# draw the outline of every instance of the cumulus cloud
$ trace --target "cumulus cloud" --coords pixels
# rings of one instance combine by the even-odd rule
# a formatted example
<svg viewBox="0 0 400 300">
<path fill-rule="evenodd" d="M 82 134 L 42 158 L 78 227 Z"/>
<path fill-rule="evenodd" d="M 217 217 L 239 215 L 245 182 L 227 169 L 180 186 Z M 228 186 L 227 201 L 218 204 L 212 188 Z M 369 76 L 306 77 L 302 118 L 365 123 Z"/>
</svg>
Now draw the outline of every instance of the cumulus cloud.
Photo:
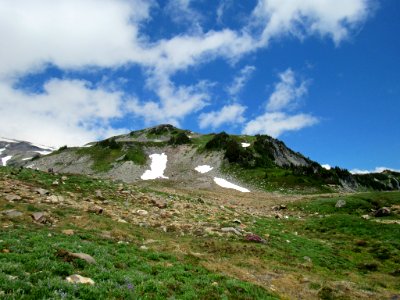
<svg viewBox="0 0 400 300">
<path fill-rule="evenodd" d="M 285 71 L 279 74 L 280 80 L 275 86 L 275 90 L 271 95 L 267 104 L 267 111 L 277 111 L 288 108 L 296 106 L 296 102 L 304 95 L 307 93 L 307 88 L 308 82 L 304 81 L 300 82 L 297 86 L 297 81 L 295 77 L 295 74 L 290 68 Z"/>
<path fill-rule="evenodd" d="M 205 82 L 199 82 L 198 84 L 190 86 L 176 86 L 166 77 L 162 75 L 160 76 L 155 75 L 148 82 L 148 83 L 156 93 L 160 100 L 159 102 L 151 101 L 140 102 L 140 101 L 136 99 L 128 104 L 127 108 L 136 115 L 142 117 L 146 124 L 157 123 L 168 123 L 179 126 L 181 120 L 189 114 L 200 110 L 208 104 L 210 96 L 208 92 L 208 84 Z"/>
<path fill-rule="evenodd" d="M 277 137 L 284 132 L 289 131 L 295 131 L 315 124 L 319 121 L 317 118 L 307 114 L 298 114 L 292 116 L 282 112 L 275 112 L 271 113 L 266 113 L 247 123 L 243 131 L 244 134 L 252 135 L 260 133 L 271 135 L 273 137 Z"/>
<path fill-rule="evenodd" d="M 314 34 L 331 37 L 336 44 L 347 38 L 354 28 L 358 26 L 363 22 L 370 12 L 370 0 L 317 0 L 259 0 L 257 5 L 253 12 L 253 25 L 264 26 L 260 41 L 261 44 L 267 44 L 272 38 L 283 35 L 288 34 L 301 38 Z"/>
<path fill-rule="evenodd" d="M 275 88 L 268 100 L 265 106 L 265 111 L 263 114 L 248 122 L 243 129 L 243 133 L 251 135 L 258 134 L 267 134 L 276 137 L 287 131 L 296 131 L 306 127 L 308 127 L 318 123 L 318 119 L 310 114 L 299 113 L 290 115 L 285 111 L 292 110 L 300 97 L 307 93 L 307 81 L 302 81 L 297 85 L 296 74 L 290 68 L 285 71 L 279 74 L 280 81 L 275 84 Z"/>
<path fill-rule="evenodd" d="M 353 174 L 363 174 L 376 173 L 380 173 L 386 170 L 388 170 L 396 172 L 400 172 L 400 170 L 396 169 L 394 169 L 386 167 L 376 167 L 376 168 L 372 170 L 358 169 L 353 169 L 349 171 Z"/>
<path fill-rule="evenodd" d="M 199 117 L 199 124 L 200 128 L 205 128 L 210 127 L 214 129 L 219 127 L 224 124 L 238 124 L 242 123 L 246 120 L 243 116 L 246 109 L 246 107 L 239 104 L 234 104 L 223 106 L 221 110 L 217 111 L 213 111 L 208 113 L 202 113 Z"/>
<path fill-rule="evenodd" d="M 255 66 L 248 65 L 241 69 L 241 70 L 238 76 L 235 77 L 232 84 L 229 86 L 227 90 L 231 97 L 236 97 L 238 93 L 242 90 L 244 86 L 249 79 L 252 74 L 256 69 Z"/>
<path fill-rule="evenodd" d="M 323 164 L 321 165 L 324 169 L 329 170 L 332 168 L 329 164 Z"/>
<path fill-rule="evenodd" d="M 364 20 L 368 14 L 369 0 L 341 1 L 339 6 L 336 0 L 259 0 L 251 16 L 249 25 L 241 29 L 203 30 L 195 30 L 190 26 L 175 36 L 153 40 L 142 30 L 151 19 L 152 9 L 159 9 L 155 1 L 149 0 L 0 0 L 0 33 L 3 45 L 0 49 L 0 68 L 1 96 L 7 95 L 0 100 L 8 105 L 2 111 L 1 135 L 32 140 L 37 138 L 38 134 L 29 135 L 34 131 L 39 132 L 40 127 L 47 138 L 37 142 L 56 144 L 60 143 L 64 134 L 63 143 L 77 143 L 113 132 L 110 120 L 122 116 L 120 105 L 126 97 L 122 92 L 111 92 L 101 87 L 93 87 L 81 81 L 54 81 L 50 79 L 44 87 L 45 93 L 30 95 L 14 88 L 14 83 L 20 78 L 31 72 L 41 72 L 50 64 L 64 70 L 84 70 L 89 66 L 97 69 L 126 67 L 134 64 L 141 67 L 147 83 L 146 87 L 157 94 L 157 99 L 132 99 L 127 107 L 136 116 L 143 117 L 147 123 L 166 121 L 176 124 L 188 116 L 203 109 L 210 101 L 211 96 L 203 81 L 180 86 L 172 80 L 174 73 L 220 58 L 236 62 L 243 56 L 267 45 L 272 38 L 285 34 L 292 34 L 300 38 L 313 34 L 330 37 L 337 43 L 348 37 L 352 29 Z M 202 17 L 190 6 L 192 0 L 169 0 L 172 11 L 180 13 L 184 19 L 174 18 L 176 22 L 187 22 L 188 17 L 199 23 Z M 232 94 L 238 93 L 252 71 L 250 65 L 231 87 Z M 52 89 L 52 85 L 64 92 L 71 89 L 77 92 L 77 100 L 67 99 L 67 95 Z M 228 117 L 221 117 L 223 110 L 214 113 L 214 119 L 230 121 Z M 209 121 L 210 126 L 218 126 L 226 121 Z M 13 119 L 24 119 L 17 130 Z M 9 110 L 10 103 L 15 103 L 17 108 L 14 112 Z M 36 110 L 31 104 L 34 99 L 40 104 Z M 110 107 L 109 115 L 105 116 L 103 107 Z M 59 111 L 53 104 L 58 103 L 65 111 Z M 294 84 L 295 93 L 301 86 Z M 108 101 L 106 105 L 100 96 Z M 224 8 L 220 8 L 220 18 Z M 10 121 L 6 127 L 5 119 Z M 85 103 L 91 104 L 92 110 Z M 237 111 L 239 118 L 243 115 Z"/>
<path fill-rule="evenodd" d="M 12 88 L 4 84 L 0 84 L 0 126 L 2 135 L 19 139 L 56 147 L 64 145 L 81 145 L 88 142 L 120 133 L 127 129 L 112 129 L 110 121 L 123 115 L 122 107 L 123 103 L 122 95 L 117 92 L 111 92 L 101 87 L 95 87 L 87 82 L 80 80 L 51 80 L 44 85 L 44 92 L 35 94 L 23 92 Z"/>
</svg>

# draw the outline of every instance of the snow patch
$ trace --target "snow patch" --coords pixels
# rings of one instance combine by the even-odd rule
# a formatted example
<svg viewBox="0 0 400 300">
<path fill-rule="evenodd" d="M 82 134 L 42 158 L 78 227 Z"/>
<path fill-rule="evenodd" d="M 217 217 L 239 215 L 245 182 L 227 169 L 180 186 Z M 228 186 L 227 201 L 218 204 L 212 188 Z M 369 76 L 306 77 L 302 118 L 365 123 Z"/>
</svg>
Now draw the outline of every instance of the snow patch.
<svg viewBox="0 0 400 300">
<path fill-rule="evenodd" d="M 2 141 L 12 143 L 16 143 L 17 141 L 5 138 L 1 137 L 0 136 L 0 141 Z"/>
<path fill-rule="evenodd" d="M 2 165 L 5 166 L 6 166 L 8 161 L 13 157 L 11 156 L 7 156 L 3 158 L 2 159 Z"/>
<path fill-rule="evenodd" d="M 54 151 L 33 151 L 42 155 L 46 155 L 51 153 Z"/>
<path fill-rule="evenodd" d="M 323 164 L 321 165 L 324 169 L 329 170 L 331 169 L 331 166 L 328 164 Z"/>
<path fill-rule="evenodd" d="M 242 147 L 245 148 L 249 147 L 251 144 L 249 143 L 241 143 Z"/>
<path fill-rule="evenodd" d="M 32 159 L 34 157 L 30 157 L 26 158 L 23 158 L 22 161 L 24 161 Z"/>
<path fill-rule="evenodd" d="M 52 152 L 52 151 L 56 150 L 56 148 L 43 145 L 30 142 L 28 143 L 31 144 L 31 145 L 39 148 L 46 149 Z"/>
<path fill-rule="evenodd" d="M 150 170 L 146 170 L 144 174 L 141 177 L 142 180 L 149 180 L 153 179 L 160 178 L 168 179 L 168 177 L 164 176 L 164 172 L 166 168 L 167 162 L 167 157 L 168 156 L 163 153 L 161 154 L 153 154 L 149 156 L 152 161 L 150 166 Z"/>
<path fill-rule="evenodd" d="M 0 150 L 0 154 L 1 156 L 2 152 L 6 150 L 5 148 L 1 148 Z"/>
<path fill-rule="evenodd" d="M 214 168 L 208 165 L 201 165 L 199 166 L 198 166 L 194 169 L 198 172 L 203 174 L 208 172 L 212 170 Z"/>
<path fill-rule="evenodd" d="M 225 188 L 233 189 L 237 190 L 241 192 L 249 192 L 251 191 L 247 189 L 234 184 L 229 182 L 226 180 L 221 178 L 215 177 L 214 178 L 214 182 L 218 185 Z"/>
</svg>

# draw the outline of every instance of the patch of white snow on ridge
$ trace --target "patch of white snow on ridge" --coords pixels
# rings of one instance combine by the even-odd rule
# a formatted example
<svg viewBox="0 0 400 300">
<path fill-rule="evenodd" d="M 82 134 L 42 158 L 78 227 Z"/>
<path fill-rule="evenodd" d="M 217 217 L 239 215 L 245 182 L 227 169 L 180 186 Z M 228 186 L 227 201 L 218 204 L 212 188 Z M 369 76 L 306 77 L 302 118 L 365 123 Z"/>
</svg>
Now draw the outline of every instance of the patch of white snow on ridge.
<svg viewBox="0 0 400 300">
<path fill-rule="evenodd" d="M 5 166 L 7 165 L 8 160 L 9 160 L 13 157 L 11 156 L 7 156 L 3 158 L 2 159 L 2 165 Z"/>
<path fill-rule="evenodd" d="M 43 145 L 35 143 L 29 142 L 29 144 L 32 144 L 30 145 L 35 146 L 39 148 L 46 149 L 50 151 L 52 151 L 56 150 L 56 148 Z"/>
<path fill-rule="evenodd" d="M 26 158 L 21 159 L 24 161 L 32 159 L 34 157 L 30 157 Z"/>
<path fill-rule="evenodd" d="M 249 147 L 251 144 L 249 143 L 241 143 L 242 147 L 245 148 Z"/>
<path fill-rule="evenodd" d="M 17 141 L 5 138 L 1 137 L 0 136 L 0 141 L 12 143 L 16 143 Z"/>
<path fill-rule="evenodd" d="M 46 155 L 51 153 L 54 151 L 33 151 L 42 155 Z"/>
<path fill-rule="evenodd" d="M 229 182 L 226 180 L 221 178 L 215 177 L 214 178 L 214 182 L 218 185 L 225 188 L 233 189 L 237 190 L 241 192 L 249 192 L 251 191 L 247 189 L 234 184 Z"/>
<path fill-rule="evenodd" d="M 198 166 L 194 169 L 198 172 L 203 174 L 208 172 L 212 170 L 214 168 L 209 166 L 210 165 L 201 165 L 199 166 Z"/>
<path fill-rule="evenodd" d="M 329 170 L 331 169 L 331 166 L 328 164 L 323 164 L 321 165 L 324 169 Z"/>
<path fill-rule="evenodd" d="M 166 168 L 167 162 L 167 157 L 168 156 L 163 153 L 161 154 L 153 154 L 149 156 L 152 161 L 150 166 L 150 170 L 146 170 L 144 174 L 141 177 L 142 180 L 148 180 L 160 178 L 168 179 L 168 177 L 164 176 L 164 172 Z"/>
<path fill-rule="evenodd" d="M 0 154 L 1 156 L 2 152 L 6 150 L 5 148 L 1 148 L 0 150 Z"/>
</svg>

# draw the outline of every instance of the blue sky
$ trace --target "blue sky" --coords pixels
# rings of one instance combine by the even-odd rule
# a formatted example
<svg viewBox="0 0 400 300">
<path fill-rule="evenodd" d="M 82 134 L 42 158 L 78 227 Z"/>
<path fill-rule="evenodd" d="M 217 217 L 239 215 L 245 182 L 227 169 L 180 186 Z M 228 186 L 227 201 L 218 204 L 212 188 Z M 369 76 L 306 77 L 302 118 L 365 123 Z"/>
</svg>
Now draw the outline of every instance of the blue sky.
<svg viewBox="0 0 400 300">
<path fill-rule="evenodd" d="M 245 1 L 175 0 L 155 1 L 133 0 L 0 0 L 0 136 L 26 140 L 51 146 L 76 145 L 162 123 L 169 123 L 201 133 L 226 131 L 233 134 L 268 134 L 283 140 L 288 146 L 321 163 L 353 170 L 374 170 L 382 167 L 400 170 L 400 38 L 400 2 L 396 0 L 260 0 Z"/>
</svg>

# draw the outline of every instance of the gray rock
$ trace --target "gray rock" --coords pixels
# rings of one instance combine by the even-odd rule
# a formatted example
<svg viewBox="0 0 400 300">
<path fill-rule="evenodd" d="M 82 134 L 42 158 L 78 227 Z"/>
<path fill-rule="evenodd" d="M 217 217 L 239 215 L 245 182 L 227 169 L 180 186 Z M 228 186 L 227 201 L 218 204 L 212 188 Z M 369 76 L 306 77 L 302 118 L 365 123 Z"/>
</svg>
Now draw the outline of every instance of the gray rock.
<svg viewBox="0 0 400 300">
<path fill-rule="evenodd" d="M 17 201 L 23 199 L 19 196 L 14 194 L 8 194 L 10 195 L 6 195 L 5 198 L 6 200 L 10 202 Z"/>
<path fill-rule="evenodd" d="M 3 214 L 6 216 L 10 218 L 19 217 L 23 215 L 23 213 L 14 209 L 10 209 L 12 210 L 8 210 L 2 211 L 2 215 Z"/>
<path fill-rule="evenodd" d="M 33 220 L 38 222 L 39 221 L 43 218 L 44 218 L 45 214 L 42 212 L 35 212 L 31 214 L 31 216 Z"/>
<path fill-rule="evenodd" d="M 68 276 L 66 279 L 67 282 L 74 283 L 85 284 L 94 285 L 95 283 L 91 278 L 80 276 L 82 275 L 75 274 L 74 275 Z"/>
<path fill-rule="evenodd" d="M 336 202 L 335 207 L 337 208 L 341 208 L 345 206 L 346 205 L 346 201 L 342 199 L 340 199 Z"/>
<path fill-rule="evenodd" d="M 237 229 L 233 227 L 225 227 L 220 229 L 222 230 L 220 231 L 227 233 L 233 233 L 237 235 L 242 236 L 242 233 Z"/>
<path fill-rule="evenodd" d="M 161 209 L 163 209 L 167 207 L 167 202 L 165 200 L 161 199 L 152 199 L 152 201 L 150 201 L 154 204 L 153 205 Z"/>
<path fill-rule="evenodd" d="M 96 190 L 95 193 L 96 197 L 101 200 L 105 199 L 103 195 L 102 196 L 102 191 L 100 190 Z"/>
<path fill-rule="evenodd" d="M 96 260 L 91 256 L 87 254 L 83 253 L 70 253 L 70 256 L 76 258 L 84 260 L 90 264 L 96 264 Z"/>
<path fill-rule="evenodd" d="M 38 188 L 33 191 L 36 192 L 38 194 L 43 196 L 44 195 L 48 195 L 51 193 L 47 190 L 42 188 Z"/>
</svg>

